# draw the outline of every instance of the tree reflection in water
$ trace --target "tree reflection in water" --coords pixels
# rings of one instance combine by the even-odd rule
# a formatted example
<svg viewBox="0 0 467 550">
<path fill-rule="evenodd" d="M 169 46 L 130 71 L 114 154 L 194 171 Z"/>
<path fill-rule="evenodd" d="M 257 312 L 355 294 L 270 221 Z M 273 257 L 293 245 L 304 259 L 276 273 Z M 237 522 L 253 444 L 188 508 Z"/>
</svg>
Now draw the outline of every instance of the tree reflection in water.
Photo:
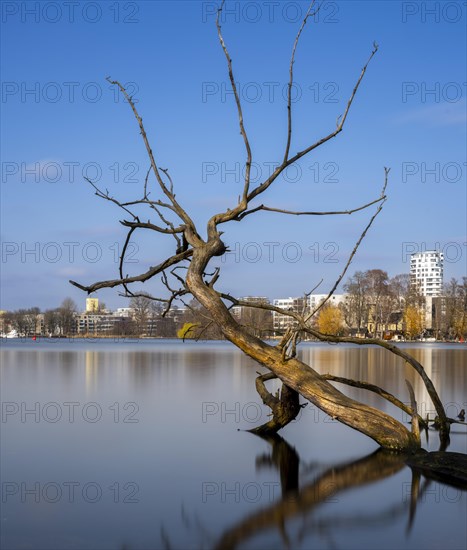
<svg viewBox="0 0 467 550">
<path fill-rule="evenodd" d="M 299 544 L 312 527 L 314 523 L 306 521 L 308 515 L 321 505 L 329 502 L 341 492 L 390 477 L 405 467 L 404 456 L 386 451 L 379 450 L 361 459 L 338 466 L 330 467 L 320 474 L 311 482 L 301 488 L 298 487 L 298 473 L 300 460 L 296 451 L 280 436 L 264 438 L 272 447 L 270 462 L 279 470 L 282 492 L 281 500 L 252 514 L 223 533 L 223 534 L 213 547 L 217 549 L 232 549 L 266 530 L 278 529 L 286 549 L 295 546 L 286 531 L 286 522 L 301 517 L 304 526 L 298 531 L 296 543 Z M 333 516 L 329 521 L 328 529 L 323 529 L 323 534 L 339 524 L 340 518 Z M 407 503 L 400 503 L 397 508 L 407 509 Z M 264 456 L 256 460 L 264 463 Z M 320 529 L 327 526 L 320 522 Z"/>
<path fill-rule="evenodd" d="M 318 465 L 305 465 L 294 448 L 278 434 L 265 436 L 257 435 L 271 445 L 271 453 L 262 453 L 256 457 L 256 466 L 258 470 L 270 467 L 278 470 L 281 487 L 281 499 L 252 513 L 229 528 L 218 538 L 214 539 L 209 531 L 196 516 L 191 521 L 182 509 L 183 522 L 186 528 L 191 530 L 196 529 L 200 548 L 213 548 L 217 550 L 230 550 L 251 543 L 251 539 L 277 530 L 285 548 L 300 547 L 306 538 L 317 534 L 326 540 L 329 546 L 333 547 L 332 536 L 339 530 L 354 530 L 382 527 L 407 514 L 407 535 L 413 526 L 418 502 L 433 482 L 423 477 L 418 469 L 412 469 L 412 476 L 410 498 L 404 499 L 377 512 L 338 514 L 333 510 L 332 517 L 316 518 L 313 514 L 316 510 L 335 499 L 337 495 L 353 489 L 381 481 L 398 473 L 407 466 L 407 456 L 380 449 L 360 459 L 324 469 L 317 473 Z M 299 483 L 299 470 L 300 464 L 304 472 L 315 472 L 314 479 L 301 487 Z M 298 519 L 302 522 L 293 536 L 287 530 L 288 523 Z M 167 533 L 162 528 L 161 539 L 165 548 L 174 548 Z M 461 484 L 456 487 L 466 490 L 465 485 Z"/>
</svg>

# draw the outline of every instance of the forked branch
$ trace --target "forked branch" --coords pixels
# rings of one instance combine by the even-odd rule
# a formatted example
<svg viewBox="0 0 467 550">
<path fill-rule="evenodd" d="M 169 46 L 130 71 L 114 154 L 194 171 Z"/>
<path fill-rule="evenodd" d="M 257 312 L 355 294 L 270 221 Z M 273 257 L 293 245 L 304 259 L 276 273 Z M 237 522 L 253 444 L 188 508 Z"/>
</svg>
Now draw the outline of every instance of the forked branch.
<svg viewBox="0 0 467 550">
<path fill-rule="evenodd" d="M 183 222 L 193 228 L 195 227 L 194 223 L 185 211 L 177 201 L 173 192 L 173 185 L 170 179 L 171 187 L 168 189 L 162 178 L 146 133 L 143 121 L 137 110 L 134 102 L 123 85 L 119 81 L 111 80 L 108 76 L 107 81 L 111 84 L 117 86 L 129 104 L 138 123 L 141 135 L 144 142 L 151 165 L 152 170 L 155 175 L 160 188 L 169 200 L 174 210 Z M 166 171 L 163 172 L 167 175 Z"/>
<path fill-rule="evenodd" d="M 68 281 L 73 285 L 89 294 L 103 288 L 112 288 L 118 286 L 127 285 L 136 282 L 144 282 L 150 279 L 156 275 L 162 272 L 169 267 L 189 258 L 193 255 L 193 250 L 189 249 L 181 253 L 168 258 L 156 266 L 152 267 L 146 272 L 136 276 L 130 277 L 126 277 L 113 280 L 101 281 L 88 286 L 82 285 L 72 280 Z"/>
</svg>

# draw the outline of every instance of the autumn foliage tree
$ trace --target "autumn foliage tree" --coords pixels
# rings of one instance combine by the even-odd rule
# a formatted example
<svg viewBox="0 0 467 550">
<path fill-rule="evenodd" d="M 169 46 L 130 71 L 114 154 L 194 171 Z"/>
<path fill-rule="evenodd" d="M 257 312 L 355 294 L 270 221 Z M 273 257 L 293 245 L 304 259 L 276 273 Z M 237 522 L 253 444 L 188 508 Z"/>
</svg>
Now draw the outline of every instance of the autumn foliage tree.
<svg viewBox="0 0 467 550">
<path fill-rule="evenodd" d="M 405 330 L 406 336 L 410 339 L 414 339 L 422 333 L 423 327 L 423 313 L 421 309 L 414 305 L 408 305 L 404 312 L 404 320 Z"/>
<path fill-rule="evenodd" d="M 320 312 L 318 318 L 318 329 L 322 334 L 338 336 L 342 334 L 344 324 L 343 315 L 340 309 L 333 305 L 326 305 Z"/>
</svg>

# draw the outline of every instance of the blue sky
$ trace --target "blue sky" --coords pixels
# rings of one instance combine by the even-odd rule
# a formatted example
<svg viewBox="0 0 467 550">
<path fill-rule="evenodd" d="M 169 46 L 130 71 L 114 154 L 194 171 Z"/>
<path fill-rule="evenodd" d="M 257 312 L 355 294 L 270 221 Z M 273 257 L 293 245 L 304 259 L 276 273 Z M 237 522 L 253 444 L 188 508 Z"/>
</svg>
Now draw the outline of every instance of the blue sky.
<svg viewBox="0 0 467 550">
<path fill-rule="evenodd" d="M 245 156 L 223 54 L 218 43 L 214 15 L 216 2 L 6 2 L 2 2 L 1 197 L 1 310 L 37 305 L 43 309 L 56 306 L 69 295 L 82 307 L 85 295 L 67 283 L 70 277 L 84 283 L 118 276 L 117 256 L 126 234 L 118 222 L 123 216 L 117 207 L 96 197 L 82 175 L 97 179 L 96 184 L 122 199 L 139 198 L 148 164 L 135 120 L 129 108 L 104 79 L 108 76 L 127 84 L 136 98 L 159 165 L 170 170 L 180 203 L 192 213 L 202 233 L 209 216 L 235 203 L 242 187 L 241 172 Z M 342 133 L 292 169 L 261 200 L 271 206 L 302 210 L 350 209 L 378 197 L 383 182 L 385 166 L 391 167 L 387 203 L 364 241 L 348 272 L 380 267 L 392 275 L 409 271 L 408 253 L 437 247 L 445 252 L 445 280 L 467 275 L 466 50 L 466 2 L 365 2 L 324 1 L 317 19 L 308 23 L 296 54 L 293 151 L 301 150 L 333 129 L 375 40 L 381 47 L 370 65 Z M 225 226 L 224 239 L 233 253 L 213 263 L 223 268 L 219 289 L 239 295 L 294 296 L 309 290 L 323 277 L 319 292 L 328 292 L 374 209 L 349 216 L 298 218 L 262 213 Z M 263 2 L 230 2 L 222 23 L 244 109 L 245 124 L 253 150 L 254 175 L 267 177 L 273 164 L 282 158 L 286 136 L 286 103 L 284 99 L 292 44 L 307 2 Z M 171 252 L 172 240 L 137 232 L 126 272 L 142 272 Z M 128 305 L 115 289 L 97 294 L 111 308 Z M 158 293 L 157 283 L 141 288 Z"/>
</svg>

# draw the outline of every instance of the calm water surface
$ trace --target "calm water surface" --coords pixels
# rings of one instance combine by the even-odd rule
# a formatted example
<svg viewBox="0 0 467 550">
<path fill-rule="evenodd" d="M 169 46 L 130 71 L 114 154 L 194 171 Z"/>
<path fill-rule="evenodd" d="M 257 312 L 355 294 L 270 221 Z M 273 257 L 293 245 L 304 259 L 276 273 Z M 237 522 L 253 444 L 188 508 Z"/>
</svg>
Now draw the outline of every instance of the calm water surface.
<svg viewBox="0 0 467 550">
<path fill-rule="evenodd" d="M 411 504 L 412 471 L 395 456 L 379 452 L 374 441 L 336 422 L 309 404 L 303 409 L 299 419 L 284 429 L 281 438 L 265 440 L 243 431 L 268 420 L 268 412 L 255 392 L 254 381 L 259 366 L 226 343 L 179 343 L 171 341 L 1 341 L 1 549 L 111 550 L 212 548 L 375 549 L 467 549 L 467 492 L 420 477 L 418 504 Z M 300 356 L 318 370 L 376 383 L 408 402 L 405 377 L 412 381 L 422 415 L 434 412 L 428 396 L 415 374 L 398 359 L 382 349 L 320 344 L 302 344 Z M 467 347 L 460 345 L 402 345 L 423 363 L 451 417 L 457 415 L 461 408 L 467 409 Z M 384 409 L 403 422 L 410 421 L 402 412 L 364 390 L 341 388 L 350 395 Z M 449 450 L 467 453 L 467 428 L 459 425 L 453 428 Z M 425 449 L 436 450 L 439 442 L 435 430 L 422 437 Z"/>
</svg>

